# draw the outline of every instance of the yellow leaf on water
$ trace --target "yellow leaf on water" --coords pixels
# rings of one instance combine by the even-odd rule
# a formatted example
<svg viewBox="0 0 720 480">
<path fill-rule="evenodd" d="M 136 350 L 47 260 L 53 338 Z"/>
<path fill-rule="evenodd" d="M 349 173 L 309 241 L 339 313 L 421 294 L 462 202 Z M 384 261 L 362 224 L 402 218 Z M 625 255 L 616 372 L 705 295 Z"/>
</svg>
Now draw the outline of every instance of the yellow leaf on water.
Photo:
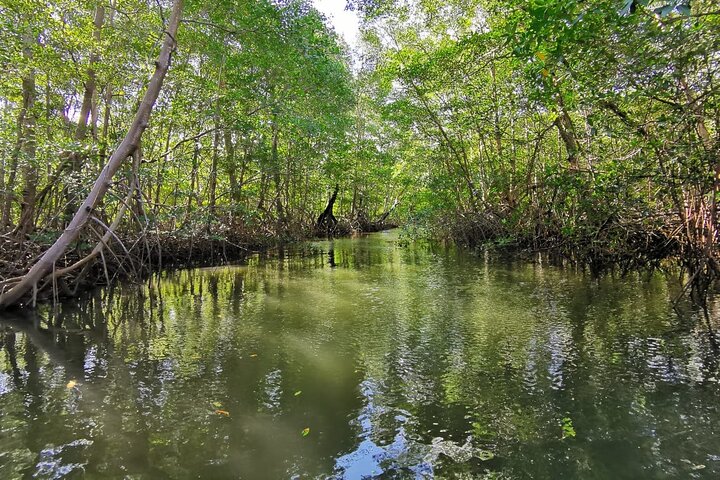
<svg viewBox="0 0 720 480">
<path fill-rule="evenodd" d="M 68 388 L 66 389 L 71 389 L 75 387 L 77 384 L 76 380 L 72 380 L 68 382 L 66 386 Z"/>
<path fill-rule="evenodd" d="M 222 410 L 216 410 L 215 413 L 219 415 L 222 415 L 228 417 L 230 416 L 230 413 L 228 411 Z"/>
<path fill-rule="evenodd" d="M 213 402 L 212 406 L 213 405 L 215 408 L 219 408 L 218 409 L 222 407 L 222 403 L 220 402 Z"/>
<path fill-rule="evenodd" d="M 258 354 L 254 353 L 249 356 L 251 357 L 257 357 L 257 355 Z"/>
<path fill-rule="evenodd" d="M 310 428 L 308 427 L 306 427 L 306 428 L 302 430 L 301 435 L 304 437 L 308 436 L 310 432 Z"/>
<path fill-rule="evenodd" d="M 294 394 L 294 396 L 299 396 L 302 392 L 300 389 L 298 392 L 297 390 Z"/>
</svg>

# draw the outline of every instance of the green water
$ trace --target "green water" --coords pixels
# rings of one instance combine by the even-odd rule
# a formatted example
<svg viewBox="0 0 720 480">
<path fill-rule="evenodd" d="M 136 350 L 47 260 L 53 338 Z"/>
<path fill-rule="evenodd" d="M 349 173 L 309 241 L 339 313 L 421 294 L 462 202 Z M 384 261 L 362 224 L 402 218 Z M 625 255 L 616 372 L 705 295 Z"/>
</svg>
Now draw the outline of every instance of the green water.
<svg viewBox="0 0 720 480">
<path fill-rule="evenodd" d="M 501 257 L 478 257 L 440 246 L 399 244 L 395 232 L 314 244 L 296 251 L 251 258 L 247 265 L 167 273 L 147 283 L 99 290 L 81 302 L 8 318 L 0 326 L 0 478 L 205 478 L 210 479 L 341 478 L 514 478 L 559 479 L 720 478 L 720 397 L 716 321 L 684 303 L 675 312 L 669 302 L 678 291 L 661 276 L 594 279 L 568 269 Z"/>
</svg>

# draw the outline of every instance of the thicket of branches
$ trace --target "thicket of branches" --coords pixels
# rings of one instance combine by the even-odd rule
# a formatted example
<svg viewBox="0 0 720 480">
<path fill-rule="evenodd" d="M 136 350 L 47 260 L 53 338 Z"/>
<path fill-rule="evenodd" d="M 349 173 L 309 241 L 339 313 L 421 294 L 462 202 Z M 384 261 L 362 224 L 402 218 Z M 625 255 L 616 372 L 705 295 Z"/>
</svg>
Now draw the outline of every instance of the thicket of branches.
<svg viewBox="0 0 720 480">
<path fill-rule="evenodd" d="M 365 62 L 381 97 L 384 122 L 396 125 L 396 139 L 406 161 L 412 163 L 421 187 L 405 203 L 409 216 L 433 228 L 433 235 L 445 235 L 470 246 L 485 243 L 520 245 L 535 248 L 554 247 L 597 267 L 619 262 L 640 265 L 671 255 L 679 255 L 693 279 L 705 284 L 718 276 L 718 190 L 720 186 L 720 35 L 720 10 L 714 1 L 552 0 L 513 1 L 457 0 L 443 2 L 365 0 L 351 3 L 365 16 L 365 37 L 373 49 Z"/>
</svg>

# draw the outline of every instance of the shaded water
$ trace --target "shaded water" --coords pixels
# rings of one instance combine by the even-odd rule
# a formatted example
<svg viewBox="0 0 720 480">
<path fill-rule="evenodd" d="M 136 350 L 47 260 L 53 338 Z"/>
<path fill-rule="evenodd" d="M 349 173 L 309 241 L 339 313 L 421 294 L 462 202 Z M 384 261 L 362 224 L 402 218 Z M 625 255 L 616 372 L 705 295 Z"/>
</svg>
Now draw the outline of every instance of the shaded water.
<svg viewBox="0 0 720 480">
<path fill-rule="evenodd" d="M 97 291 L 87 300 L 23 319 L 41 323 L 38 328 L 20 324 L 18 318 L 0 324 L 0 478 L 339 478 L 720 478 L 720 390 L 714 321 L 687 306 L 679 315 L 669 305 L 674 292 L 662 277 L 592 278 L 543 264 L 475 257 L 452 249 L 422 245 L 400 245 L 394 232 L 359 238 L 316 243 L 298 253 L 281 252 L 273 258 L 252 258 L 248 265 L 167 273 L 145 285 L 127 285 Z"/>
</svg>

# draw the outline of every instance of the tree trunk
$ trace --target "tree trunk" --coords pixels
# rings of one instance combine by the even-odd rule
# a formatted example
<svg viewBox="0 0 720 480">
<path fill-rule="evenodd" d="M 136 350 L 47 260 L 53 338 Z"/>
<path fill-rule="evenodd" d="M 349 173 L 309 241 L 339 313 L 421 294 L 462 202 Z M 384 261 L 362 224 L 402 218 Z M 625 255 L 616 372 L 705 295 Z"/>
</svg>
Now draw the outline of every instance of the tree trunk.
<svg viewBox="0 0 720 480">
<path fill-rule="evenodd" d="M 8 291 L 0 295 L 0 309 L 16 304 L 49 273 L 71 243 L 77 239 L 82 229 L 91 217 L 96 206 L 100 203 L 110 186 L 115 173 L 138 146 L 149 121 L 150 115 L 161 90 L 176 44 L 176 37 L 182 13 L 183 0 L 176 0 L 173 6 L 171 17 L 166 29 L 163 44 L 157 61 L 155 70 L 148 84 L 147 89 L 135 115 L 134 119 L 125 137 L 110 158 L 95 182 L 91 191 L 60 238 L 49 248 L 22 279 Z"/>
<path fill-rule="evenodd" d="M 12 226 L 11 218 L 12 214 L 12 207 L 15 200 L 14 187 L 16 179 L 18 166 L 19 154 L 18 149 L 15 149 L 10 159 L 9 174 L 3 199 L 2 216 L 0 220 L 0 230 L 3 230 L 8 227 Z M 18 121 L 18 137 L 20 138 L 22 129 L 20 126 L 20 121 Z M 18 146 L 20 142 L 18 138 Z"/>
<path fill-rule="evenodd" d="M 193 152 L 191 173 L 190 178 L 190 190 L 187 198 L 186 209 L 183 222 L 181 228 L 186 225 L 190 218 L 192 207 L 193 197 L 195 196 L 197 205 L 199 206 L 198 196 L 195 191 L 196 184 L 198 173 L 199 159 L 200 145 L 199 141 L 196 141 Z"/>
<path fill-rule="evenodd" d="M 280 170 L 278 150 L 279 130 L 275 121 L 272 122 L 272 137 L 271 152 L 272 172 L 273 182 L 275 186 L 275 198 L 274 200 L 277 217 L 277 224 L 280 229 L 285 223 L 285 219 L 282 201 L 282 188 L 280 174 Z"/>
<path fill-rule="evenodd" d="M 233 203 L 232 207 L 236 207 L 240 200 L 240 191 L 242 179 L 238 181 L 236 170 L 237 170 L 237 166 L 235 164 L 235 146 L 232 139 L 232 134 L 228 127 L 223 132 L 223 137 L 225 153 L 225 162 L 230 185 L 230 197 Z"/>
<path fill-rule="evenodd" d="M 157 167 L 154 196 L 153 215 L 157 219 L 160 207 L 160 200 L 163 183 L 163 179 L 165 174 L 165 168 L 168 156 L 164 158 L 159 159 L 157 163 Z M 169 152 L 173 126 L 172 121 L 168 126 L 164 151 Z"/>
<path fill-rule="evenodd" d="M 95 65 L 99 59 L 99 55 L 94 51 L 90 54 L 87 72 L 87 79 L 84 83 L 84 90 L 82 102 L 77 125 L 74 135 L 74 140 L 79 144 L 85 140 L 87 135 L 87 129 L 90 116 L 93 111 L 93 104 L 96 91 L 96 78 Z M 69 221 L 77 208 L 77 200 L 75 196 L 72 192 L 78 190 L 71 184 L 65 186 L 65 218 Z M 101 39 L 101 32 L 104 24 L 105 14 L 105 8 L 99 4 L 95 9 L 94 24 L 94 31 L 93 36 L 96 48 L 98 47 Z M 80 174 L 83 160 L 82 156 L 78 151 L 70 153 L 70 175 L 72 180 L 76 180 L 76 177 Z"/>
<path fill-rule="evenodd" d="M 333 213 L 334 206 L 339 190 L 339 185 L 336 184 L 334 191 L 329 200 L 325 210 L 323 212 L 318 218 L 316 224 L 316 229 L 319 233 L 323 233 L 329 236 L 332 235 L 338 222 Z"/>
<path fill-rule="evenodd" d="M 579 169 L 578 158 L 579 149 L 575 127 L 567 110 L 561 94 L 558 94 L 558 105 L 559 103 L 558 115 L 555 121 L 555 125 L 557 126 L 560 136 L 567 150 L 569 166 L 571 170 L 576 171 Z"/>
<path fill-rule="evenodd" d="M 216 214 L 217 190 L 217 172 L 219 152 L 220 133 L 219 128 L 214 132 L 213 141 L 213 147 L 209 185 L 209 202 L 208 206 L 209 210 L 208 223 L 208 231 L 210 228 L 211 223 L 215 218 Z"/>
<path fill-rule="evenodd" d="M 35 77 L 34 70 L 33 67 L 22 81 L 22 106 L 20 114 L 19 131 L 19 150 L 23 157 L 23 191 L 20 218 L 15 233 L 16 238 L 22 243 L 26 236 L 33 231 L 38 177 L 38 172 L 35 164 L 36 148 L 36 119 L 34 110 L 36 94 L 35 89 Z M 23 56 L 26 61 L 32 62 L 32 46 L 34 42 L 33 35 L 29 33 L 25 35 L 24 43 Z"/>
</svg>

